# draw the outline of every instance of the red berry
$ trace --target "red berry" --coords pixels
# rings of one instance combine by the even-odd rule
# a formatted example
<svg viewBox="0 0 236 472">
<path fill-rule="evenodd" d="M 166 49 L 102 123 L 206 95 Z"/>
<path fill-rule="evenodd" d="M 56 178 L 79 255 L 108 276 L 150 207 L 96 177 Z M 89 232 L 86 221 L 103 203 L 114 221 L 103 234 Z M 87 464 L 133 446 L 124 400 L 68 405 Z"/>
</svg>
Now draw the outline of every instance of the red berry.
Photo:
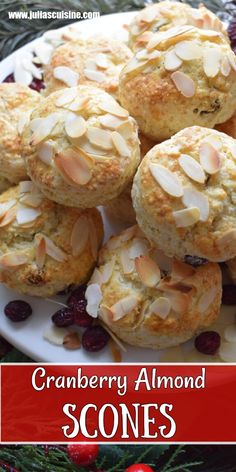
<svg viewBox="0 0 236 472">
<path fill-rule="evenodd" d="M 53 323 L 58 327 L 66 327 L 70 326 L 74 324 L 74 314 L 72 309 L 68 308 L 62 308 L 53 314 L 52 319 Z"/>
<path fill-rule="evenodd" d="M 93 321 L 93 318 L 86 312 L 87 301 L 85 297 L 86 286 L 82 285 L 73 291 L 69 297 L 67 301 L 68 306 L 73 310 L 74 314 L 74 323 L 79 326 L 82 327 L 86 328 L 92 325 Z"/>
<path fill-rule="evenodd" d="M 30 305 L 26 302 L 22 300 L 15 300 L 10 302 L 5 306 L 4 311 L 5 315 L 13 322 L 20 322 L 26 320 L 32 313 L 32 309 Z"/>
<path fill-rule="evenodd" d="M 82 345 L 84 349 L 90 352 L 95 352 L 99 351 L 105 347 L 108 342 L 110 338 L 109 334 L 107 332 L 102 326 L 97 325 L 89 328 L 85 331 L 82 337 Z"/>
<path fill-rule="evenodd" d="M 195 340 L 195 346 L 198 351 L 204 354 L 209 355 L 213 355 L 216 353 L 220 346 L 221 340 L 220 334 L 214 331 L 205 331 L 198 335 Z"/>
<path fill-rule="evenodd" d="M 74 464 L 82 466 L 86 466 L 94 463 L 98 455 L 99 449 L 98 445 L 96 444 L 84 443 L 82 444 L 69 444 L 67 448 L 68 455 L 70 459 Z"/>
<path fill-rule="evenodd" d="M 145 464 L 133 464 L 124 471 L 127 472 L 154 472 L 152 468 Z"/>
</svg>

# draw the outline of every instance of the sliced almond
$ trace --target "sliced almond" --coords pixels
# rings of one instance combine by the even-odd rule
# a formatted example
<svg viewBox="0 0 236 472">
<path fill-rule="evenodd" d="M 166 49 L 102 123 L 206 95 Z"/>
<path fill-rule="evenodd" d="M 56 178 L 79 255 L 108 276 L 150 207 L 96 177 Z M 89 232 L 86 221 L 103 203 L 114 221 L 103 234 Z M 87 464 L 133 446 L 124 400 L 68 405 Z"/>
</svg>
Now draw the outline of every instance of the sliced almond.
<svg viewBox="0 0 236 472">
<path fill-rule="evenodd" d="M 6 212 L 2 218 L 1 217 L 0 224 L 0 228 L 4 227 L 8 225 L 14 221 L 16 217 L 16 209 L 14 206 L 7 211 Z"/>
<path fill-rule="evenodd" d="M 102 69 L 107 69 L 109 65 L 107 57 L 104 53 L 98 53 L 95 57 L 95 61 L 96 65 Z"/>
<path fill-rule="evenodd" d="M 63 340 L 63 346 L 67 349 L 71 350 L 78 349 L 81 347 L 81 343 L 79 335 L 77 332 L 71 332 L 67 334 L 66 334 Z"/>
<path fill-rule="evenodd" d="M 202 294 L 198 302 L 197 308 L 200 313 L 205 313 L 211 305 L 213 302 L 216 296 L 218 291 L 217 287 L 214 286 L 205 293 Z"/>
<path fill-rule="evenodd" d="M 210 144 L 216 149 L 219 151 L 221 150 L 222 146 L 222 142 L 221 138 L 218 135 L 212 134 L 203 139 L 202 143 L 204 143 L 206 142 Z"/>
<path fill-rule="evenodd" d="M 19 183 L 19 189 L 20 193 L 26 193 L 31 192 L 34 186 L 33 182 L 29 181 L 23 181 Z"/>
<path fill-rule="evenodd" d="M 20 198 L 20 202 L 24 205 L 26 205 L 33 208 L 38 208 L 39 206 L 42 202 L 43 198 L 42 194 L 38 193 L 28 193 L 26 194 L 22 194 L 24 195 Z"/>
<path fill-rule="evenodd" d="M 1 256 L 0 257 L 0 267 L 5 268 L 13 268 L 22 265 L 26 264 L 28 261 L 28 256 L 16 252 L 13 252 L 5 254 Z"/>
<path fill-rule="evenodd" d="M 78 138 L 82 136 L 86 133 L 87 128 L 87 124 L 84 118 L 73 113 L 69 113 L 66 118 L 65 123 L 65 130 L 68 136 L 72 138 Z"/>
<path fill-rule="evenodd" d="M 65 89 L 57 99 L 55 102 L 55 105 L 58 106 L 62 106 L 66 105 L 70 103 L 78 96 L 78 92 L 76 88 L 71 88 L 69 89 Z"/>
<path fill-rule="evenodd" d="M 189 208 L 173 212 L 173 217 L 174 217 L 177 228 L 191 226 L 198 222 L 200 218 L 200 212 L 199 208 L 195 207 L 191 207 L 193 208 Z"/>
<path fill-rule="evenodd" d="M 78 148 L 69 148 L 64 151 L 60 153 L 56 154 L 54 160 L 57 167 L 70 183 L 77 185 L 86 185 L 90 180 L 92 176 L 91 168 L 93 164 L 93 159 L 85 153 L 85 152 Z"/>
<path fill-rule="evenodd" d="M 222 360 L 226 362 L 233 363 L 235 363 L 236 357 L 236 343 L 234 342 L 221 342 L 221 344 L 218 352 L 221 359 Z"/>
<path fill-rule="evenodd" d="M 37 150 L 37 154 L 40 160 L 45 164 L 50 166 L 52 164 L 54 153 L 55 145 L 54 141 L 50 140 L 47 141 L 42 143 Z"/>
<path fill-rule="evenodd" d="M 204 183 L 206 178 L 205 172 L 204 171 L 201 165 L 194 159 L 190 156 L 185 154 L 181 154 L 179 158 L 179 163 L 181 167 L 188 176 L 189 177 L 193 180 L 200 183 Z"/>
<path fill-rule="evenodd" d="M 19 205 L 19 206 L 16 213 L 16 220 L 18 225 L 24 225 L 30 223 L 34 221 L 41 215 L 41 211 L 33 208 L 28 208 L 23 205 Z"/>
<path fill-rule="evenodd" d="M 128 140 L 129 139 L 133 136 L 134 136 L 136 132 L 135 129 L 134 123 L 133 123 L 131 118 L 128 119 L 130 120 L 127 120 L 119 125 L 117 129 L 117 130 L 123 137 L 123 138 Z"/>
<path fill-rule="evenodd" d="M 151 313 L 153 313 L 158 316 L 162 319 L 166 319 L 169 314 L 171 310 L 171 303 L 169 299 L 165 297 L 159 297 L 150 305 L 149 309 Z"/>
<path fill-rule="evenodd" d="M 129 112 L 119 105 L 115 100 L 111 101 L 112 100 L 106 100 L 108 101 L 103 101 L 98 104 L 100 105 L 98 105 L 101 110 L 111 114 L 122 118 L 126 118 L 129 116 Z"/>
<path fill-rule="evenodd" d="M 67 254 L 61 249 L 48 237 L 44 235 L 43 235 L 46 245 L 46 253 L 55 260 L 59 262 L 63 262 L 67 260 Z"/>
<path fill-rule="evenodd" d="M 131 240 L 137 233 L 137 225 L 135 225 L 128 228 L 123 231 L 122 232 L 120 236 L 120 240 L 123 242 Z"/>
<path fill-rule="evenodd" d="M 41 269 L 42 269 L 45 263 L 46 255 L 46 245 L 45 238 L 42 237 L 40 240 L 39 238 L 37 242 L 36 240 L 36 249 L 35 253 L 36 263 L 40 270 Z"/>
<path fill-rule="evenodd" d="M 203 49 L 203 66 L 205 74 L 210 78 L 213 78 L 219 73 L 220 69 L 220 65 L 222 57 L 221 51 L 219 49 L 213 48 Z"/>
<path fill-rule="evenodd" d="M 119 320 L 128 314 L 136 308 L 138 304 L 138 300 L 136 296 L 130 295 L 131 296 L 127 296 L 120 300 L 111 307 L 110 310 L 112 311 L 113 317 L 113 321 L 117 321 Z"/>
<path fill-rule="evenodd" d="M 224 56 L 221 61 L 220 72 L 221 70 L 222 76 L 223 74 L 226 78 L 230 73 L 231 69 L 231 66 L 227 57 L 228 56 Z"/>
<path fill-rule="evenodd" d="M 61 81 L 67 85 L 69 87 L 73 87 L 77 85 L 79 81 L 79 73 L 76 72 L 68 67 L 64 66 L 59 66 L 53 69 L 53 77 Z"/>
<path fill-rule="evenodd" d="M 221 165 L 221 162 L 219 153 L 210 143 L 204 142 L 200 144 L 199 153 L 200 158 L 200 162 L 204 170 L 209 174 L 213 174 L 217 173 L 220 169 Z"/>
<path fill-rule="evenodd" d="M 181 41 L 175 45 L 175 52 L 180 59 L 187 61 L 196 59 L 201 58 L 202 54 L 202 48 L 194 41 Z"/>
<path fill-rule="evenodd" d="M 136 259 L 136 258 L 147 254 L 149 250 L 149 248 L 148 241 L 144 239 L 138 238 L 134 238 L 131 245 L 128 251 L 130 260 L 131 259 Z"/>
<path fill-rule="evenodd" d="M 43 338 L 48 341 L 52 344 L 59 346 L 62 346 L 64 341 L 65 336 L 68 334 L 68 330 L 64 328 L 59 328 L 53 325 L 43 333 Z"/>
<path fill-rule="evenodd" d="M 102 274 L 98 268 L 95 268 L 91 277 L 89 281 L 89 284 L 98 284 L 100 287 L 103 283 L 103 279 Z"/>
<path fill-rule="evenodd" d="M 113 131 L 112 134 L 112 140 L 114 145 L 120 156 L 129 157 L 131 156 L 131 152 L 127 145 L 125 140 L 121 134 L 116 131 Z"/>
<path fill-rule="evenodd" d="M 96 70 L 91 69 L 87 69 L 85 68 L 83 72 L 84 72 L 85 77 L 90 80 L 93 81 L 100 83 L 104 82 L 106 80 L 106 76 L 103 72 Z"/>
<path fill-rule="evenodd" d="M 182 293 L 177 291 L 171 291 L 166 294 L 166 295 L 170 302 L 173 310 L 177 313 L 181 314 L 181 315 L 187 311 L 191 299 L 191 295 L 189 294 Z"/>
<path fill-rule="evenodd" d="M 86 312 L 87 310 L 88 314 L 94 318 L 98 318 L 98 312 L 100 303 L 103 297 L 102 294 L 100 286 L 97 284 L 89 284 L 87 288 L 85 293 L 85 297 L 87 301 Z"/>
<path fill-rule="evenodd" d="M 69 103 L 66 107 L 68 109 L 72 111 L 78 111 L 85 110 L 87 106 L 89 103 L 89 98 L 87 97 L 81 97 L 83 98 L 77 97 L 76 99 Z"/>
<path fill-rule="evenodd" d="M 233 342 L 236 343 L 236 325 L 234 324 L 230 324 L 225 328 L 224 333 L 225 340 L 229 342 Z"/>
<path fill-rule="evenodd" d="M 171 74 L 171 78 L 179 92 L 187 98 L 190 98 L 194 96 L 196 90 L 196 86 L 192 78 L 180 71 L 176 71 Z"/>
<path fill-rule="evenodd" d="M 165 54 L 164 66 L 167 71 L 174 71 L 178 69 L 182 65 L 182 61 L 176 54 L 173 48 L 171 51 L 167 52 L 166 56 Z"/>
<path fill-rule="evenodd" d="M 129 252 L 127 248 L 122 248 L 120 252 L 120 259 L 122 267 L 124 274 L 131 274 L 134 270 L 135 265 L 133 260 L 129 258 Z"/>
<path fill-rule="evenodd" d="M 117 117 L 108 113 L 99 117 L 99 120 L 103 127 L 106 128 L 113 130 L 116 130 L 123 122 L 124 124 L 124 119 L 122 118 Z"/>
<path fill-rule="evenodd" d="M 141 280 L 145 286 L 150 287 L 156 287 L 159 282 L 161 277 L 160 270 L 158 266 L 150 257 L 146 255 L 147 256 L 141 256 L 135 259 L 135 267 L 138 274 Z"/>
<path fill-rule="evenodd" d="M 49 136 L 55 126 L 59 121 L 61 117 L 61 115 L 60 114 L 55 112 L 49 115 L 45 118 L 41 119 L 39 126 L 36 127 L 36 129 L 33 134 L 31 139 L 31 143 L 32 145 L 36 145 L 40 143 L 42 141 Z"/>
<path fill-rule="evenodd" d="M 72 249 L 72 255 L 76 257 L 83 252 L 87 244 L 89 235 L 89 227 L 88 220 L 86 216 L 82 215 L 77 220 L 73 227 L 71 235 L 71 239 L 70 241 Z"/>
<path fill-rule="evenodd" d="M 18 133 L 21 135 L 23 132 L 25 127 L 29 124 L 30 120 L 31 110 L 30 111 L 23 113 L 22 114 L 19 119 L 17 126 Z"/>
<path fill-rule="evenodd" d="M 172 278 L 179 281 L 191 277 L 196 273 L 196 269 L 190 265 L 176 259 L 174 259 L 172 267 L 171 275 L 171 279 Z"/>
<path fill-rule="evenodd" d="M 152 5 L 147 7 L 143 10 L 142 11 L 142 18 L 141 16 L 142 22 L 148 23 L 152 23 L 155 19 L 158 14 L 158 12 L 156 8 L 156 5 Z"/>
<path fill-rule="evenodd" d="M 233 51 L 230 51 L 227 56 L 230 64 L 233 70 L 236 71 L 236 57 Z"/>
<path fill-rule="evenodd" d="M 193 188 L 188 187 L 184 187 L 184 194 L 182 198 L 183 203 L 186 207 L 192 209 L 190 208 L 195 207 L 199 209 L 200 213 L 200 221 L 207 221 L 209 216 L 209 212 L 210 210 L 208 197 L 203 194 L 203 193 L 198 191 Z"/>
<path fill-rule="evenodd" d="M 150 163 L 149 166 L 150 171 L 154 178 L 159 184 L 165 192 L 166 192 L 170 195 L 176 197 L 181 197 L 183 194 L 183 190 L 182 185 L 177 176 L 172 172 L 163 166 L 155 163 Z"/>
<path fill-rule="evenodd" d="M 16 202 L 17 201 L 13 199 L 11 200 L 10 200 L 6 202 L 0 203 L 0 220 L 8 211 L 9 210 L 14 206 L 15 206 Z"/>
<path fill-rule="evenodd" d="M 112 137 L 111 132 L 95 127 L 89 127 L 87 130 L 87 136 L 90 142 L 94 145 L 102 148 L 103 149 L 108 150 L 112 149 Z"/>
<path fill-rule="evenodd" d="M 109 281 L 113 272 L 115 262 L 113 258 L 112 260 L 108 262 L 101 268 L 102 274 L 102 281 L 105 285 Z"/>
</svg>

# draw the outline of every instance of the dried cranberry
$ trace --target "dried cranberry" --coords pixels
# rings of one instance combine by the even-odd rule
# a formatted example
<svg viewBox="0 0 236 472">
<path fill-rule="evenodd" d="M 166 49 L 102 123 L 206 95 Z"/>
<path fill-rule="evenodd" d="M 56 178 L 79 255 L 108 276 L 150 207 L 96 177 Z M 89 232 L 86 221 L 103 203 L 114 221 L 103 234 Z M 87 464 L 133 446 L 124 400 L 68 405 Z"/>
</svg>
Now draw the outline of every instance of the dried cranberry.
<svg viewBox="0 0 236 472">
<path fill-rule="evenodd" d="M 196 256 L 186 255 L 184 259 L 184 262 L 188 264 L 193 266 L 194 267 L 198 267 L 200 266 L 208 263 L 208 261 L 207 259 Z"/>
<path fill-rule="evenodd" d="M 74 324 L 74 313 L 72 309 L 70 308 L 62 308 L 53 314 L 52 319 L 53 323 L 58 327 L 66 327 L 70 326 Z"/>
<path fill-rule="evenodd" d="M 3 81 L 3 82 L 10 83 L 15 82 L 14 75 L 12 74 L 8 75 Z"/>
<path fill-rule="evenodd" d="M 32 313 L 32 309 L 30 305 L 26 302 L 22 300 L 15 300 L 10 302 L 5 306 L 4 310 L 5 314 L 11 321 L 16 322 L 20 322 L 26 320 Z"/>
<path fill-rule="evenodd" d="M 43 80 L 38 79 L 34 78 L 29 86 L 32 89 L 38 92 L 42 91 L 41 90 L 45 88 L 45 85 Z"/>
<path fill-rule="evenodd" d="M 106 330 L 102 327 L 98 325 L 87 328 L 82 337 L 82 345 L 84 349 L 90 352 L 95 352 L 99 351 L 105 347 L 108 342 L 110 337 Z"/>
<path fill-rule="evenodd" d="M 225 305 L 236 305 L 236 285 L 230 284 L 226 285 L 223 285 L 222 302 Z"/>
<path fill-rule="evenodd" d="M 208 355 L 212 355 L 216 353 L 220 346 L 221 340 L 220 334 L 214 331 L 205 331 L 198 335 L 195 340 L 195 346 L 198 351 L 204 354 Z"/>
<path fill-rule="evenodd" d="M 236 49 L 236 18 L 233 18 L 230 23 L 228 27 L 228 33 L 230 40 L 232 49 L 233 49 L 235 53 Z"/>
<path fill-rule="evenodd" d="M 93 322 L 93 318 L 86 312 L 87 301 L 85 297 L 86 286 L 82 285 L 73 291 L 69 297 L 67 303 L 74 313 L 74 323 L 79 326 L 85 328 L 91 326 Z"/>
</svg>

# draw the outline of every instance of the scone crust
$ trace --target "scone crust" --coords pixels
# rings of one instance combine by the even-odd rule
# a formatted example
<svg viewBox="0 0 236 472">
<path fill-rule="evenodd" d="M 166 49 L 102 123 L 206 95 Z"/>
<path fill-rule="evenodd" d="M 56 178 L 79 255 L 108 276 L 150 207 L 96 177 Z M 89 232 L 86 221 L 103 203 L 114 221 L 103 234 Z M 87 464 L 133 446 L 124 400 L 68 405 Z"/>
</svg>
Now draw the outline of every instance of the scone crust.
<svg viewBox="0 0 236 472">
<path fill-rule="evenodd" d="M 228 260 L 236 255 L 236 231 L 235 182 L 236 172 L 235 149 L 235 141 L 226 135 L 217 131 L 199 127 L 193 127 L 182 130 L 169 140 L 154 147 L 143 160 L 135 176 L 132 192 L 132 197 L 138 223 L 148 238 L 159 246 L 166 254 L 182 259 L 187 255 L 199 256 L 215 262 Z M 180 156 L 186 155 L 200 163 L 200 150 L 203 143 L 208 143 L 207 149 L 215 155 L 220 168 L 213 174 L 205 173 L 205 181 L 201 184 L 188 176 L 180 165 Z M 153 164 L 160 165 L 170 171 L 171 175 L 177 178 L 182 190 L 182 196 L 176 197 L 166 192 L 154 177 L 150 169 Z M 186 208 L 203 205 L 207 213 L 194 223 L 185 227 L 176 225 L 175 213 Z M 195 200 L 189 201 L 189 196 L 183 201 L 186 190 L 195 193 Z"/>
<path fill-rule="evenodd" d="M 0 209 L 5 202 L 13 202 L 14 204 L 9 211 L 16 213 L 6 226 L 2 218 L 0 222 L 0 279 L 4 284 L 20 293 L 42 297 L 47 297 L 57 293 L 72 284 L 80 284 L 86 282 L 90 276 L 97 259 L 97 252 L 103 238 L 103 224 L 99 211 L 95 209 L 81 210 L 74 208 L 67 208 L 48 200 L 33 187 L 33 193 L 38 199 L 38 206 L 33 208 L 26 205 L 24 198 L 30 194 L 22 193 L 19 186 L 9 189 L 0 196 Z M 77 237 L 83 239 L 81 234 L 85 231 L 88 223 L 90 234 L 85 241 L 79 254 L 74 253 L 72 247 L 72 232 L 77 221 L 80 229 Z M 20 208 L 22 212 L 22 204 L 25 211 L 34 210 L 40 213 L 32 222 L 25 224 L 19 224 L 17 217 Z M 47 251 L 40 264 L 37 254 L 40 242 L 45 236 L 47 244 L 56 246 L 54 258 Z M 11 265 L 7 256 L 25 258 L 25 262 L 21 264 Z"/>
<path fill-rule="evenodd" d="M 216 128 L 217 130 L 226 134 L 230 136 L 235 139 L 236 139 L 236 112 L 234 112 L 234 113 L 231 118 L 230 118 L 225 122 L 216 126 Z"/>
<path fill-rule="evenodd" d="M 83 85 L 90 85 L 104 89 L 107 92 L 116 96 L 117 95 L 120 71 L 132 56 L 131 50 L 123 43 L 119 41 L 103 38 L 96 39 L 81 39 L 70 41 L 63 45 L 56 48 L 52 55 L 49 65 L 45 66 L 44 79 L 46 85 L 45 94 L 47 95 L 59 89 L 67 86 L 65 82 L 59 80 L 54 77 L 54 69 L 58 67 L 65 66 L 79 74 L 78 84 Z M 93 77 L 91 70 L 100 72 L 96 81 L 96 74 L 93 80 L 88 77 Z M 103 63 L 101 62 L 102 67 L 96 64 L 96 59 L 99 63 L 102 54 Z"/>
<path fill-rule="evenodd" d="M 14 83 L 1 83 L 0 86 L 0 175 L 1 179 L 6 179 L 12 184 L 17 183 L 22 180 L 27 178 L 27 175 L 24 162 L 24 155 L 30 152 L 30 148 L 23 143 L 21 135 L 18 128 L 18 124 L 23 115 L 29 115 L 31 110 L 32 110 L 38 105 L 42 98 L 40 94 L 25 85 Z"/>
<path fill-rule="evenodd" d="M 221 272 L 218 264 L 210 263 L 194 268 L 186 264 L 179 266 L 179 262 L 169 259 L 160 251 L 152 246 L 136 226 L 129 229 L 111 239 L 100 252 L 98 270 L 102 273 L 107 273 L 107 269 L 110 263 L 112 268 L 109 280 L 101 285 L 102 297 L 100 304 L 100 317 L 120 339 L 132 345 L 156 349 L 164 348 L 177 345 L 184 342 L 201 330 L 206 328 L 214 322 L 219 313 L 221 298 Z M 136 260 L 142 258 L 149 258 L 156 263 L 161 271 L 161 278 L 158 285 L 150 287 L 144 284 L 137 269 Z M 136 306 L 119 319 L 114 320 L 114 305 L 126 297 L 131 297 L 137 300 Z M 157 302 L 160 298 L 171 299 L 171 308 L 167 316 L 162 318 L 150 308 L 153 302 Z M 134 269 L 127 274 L 127 266 L 131 262 Z M 96 280 L 97 274 L 96 270 L 91 280 L 93 284 Z M 171 284 L 175 284 L 175 290 L 171 291 Z M 134 259 L 135 252 L 138 257 Z M 124 256 L 126 260 L 124 266 Z"/>
<path fill-rule="evenodd" d="M 108 145 L 108 150 L 98 146 L 93 146 L 87 136 L 88 128 L 98 128 L 107 134 L 109 141 L 114 133 L 122 132 L 118 126 L 117 131 L 103 127 L 99 119 L 108 114 L 98 106 L 102 103 L 108 103 L 120 107 L 112 97 L 102 90 L 88 86 L 81 86 L 73 88 L 60 90 L 48 96 L 33 113 L 31 123 L 25 132 L 24 137 L 26 143 L 32 143 L 33 135 L 31 129 L 31 125 L 34 120 L 46 118 L 54 113 L 59 113 L 60 117 L 57 125 L 49 136 L 36 145 L 31 145 L 31 153 L 26 159 L 27 172 L 33 181 L 48 198 L 61 204 L 83 208 L 92 208 L 106 203 L 118 195 L 132 178 L 140 161 L 140 153 L 136 121 L 124 110 L 126 116 L 120 119 L 120 125 L 125 128 L 122 140 L 125 144 L 125 150 L 122 156 L 113 143 Z M 74 172 L 69 180 L 55 162 L 71 149 L 75 154 L 79 153 L 79 157 L 89 174 L 89 180 L 84 183 L 73 182 Z M 81 117 L 86 121 L 87 131 L 81 138 L 70 138 L 65 131 L 65 121 L 70 114 Z M 81 100 L 86 102 L 81 110 L 72 113 L 68 108 L 56 105 L 57 101 L 68 91 L 75 92 L 77 100 Z M 43 143 L 49 140 L 54 147 L 54 156 L 49 166 L 38 157 L 38 152 Z M 72 160 L 76 165 L 76 158 Z M 126 134 L 127 128 L 128 126 L 128 137 Z"/>
<path fill-rule="evenodd" d="M 233 113 L 236 107 L 236 58 L 223 34 L 218 33 L 214 36 L 207 36 L 210 32 L 191 27 L 178 27 L 163 33 L 156 33 L 154 39 L 160 41 L 155 47 L 138 51 L 134 57 L 123 69 L 120 76 L 119 94 L 121 103 L 137 121 L 141 132 L 158 142 L 167 139 L 180 130 L 186 127 L 196 125 L 212 128 L 217 124 L 225 122 Z M 175 54 L 174 62 L 179 60 L 175 53 L 177 45 L 190 43 L 198 48 L 197 56 L 190 60 L 182 59 L 173 66 L 173 56 L 170 60 L 169 54 Z M 220 56 L 222 61 L 228 61 L 228 57 L 233 61 L 232 66 L 227 62 L 227 71 L 222 73 L 220 66 L 218 71 L 211 72 L 203 64 L 209 64 L 209 59 L 204 59 L 205 54 Z M 182 91 L 178 89 L 176 83 L 180 81 L 188 88 Z M 170 36 L 162 40 L 163 34 Z"/>
</svg>

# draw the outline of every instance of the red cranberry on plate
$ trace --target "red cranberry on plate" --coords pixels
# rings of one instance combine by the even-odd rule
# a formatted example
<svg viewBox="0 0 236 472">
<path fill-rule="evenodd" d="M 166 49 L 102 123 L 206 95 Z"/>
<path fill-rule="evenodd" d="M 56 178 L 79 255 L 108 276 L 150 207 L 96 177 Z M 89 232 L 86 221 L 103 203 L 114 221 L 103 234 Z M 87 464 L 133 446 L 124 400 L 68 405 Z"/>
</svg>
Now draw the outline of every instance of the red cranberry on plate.
<svg viewBox="0 0 236 472">
<path fill-rule="evenodd" d="M 204 354 L 209 355 L 213 355 L 216 353 L 220 346 L 221 340 L 220 334 L 214 331 L 205 331 L 198 335 L 195 340 L 195 346 L 198 351 Z"/>
<path fill-rule="evenodd" d="M 22 300 L 15 300 L 10 302 L 5 306 L 4 311 L 5 314 L 11 321 L 16 322 L 20 322 L 26 320 L 32 313 L 32 309 L 30 305 L 26 302 Z"/>
<path fill-rule="evenodd" d="M 32 89 L 38 92 L 45 88 L 44 81 L 40 79 L 33 78 L 33 79 L 30 85 L 28 86 Z M 12 74 L 10 74 L 2 81 L 6 83 L 11 83 L 15 82 L 14 75 Z"/>
<path fill-rule="evenodd" d="M 107 344 L 110 338 L 109 334 L 108 333 L 102 326 L 98 325 L 87 328 L 82 337 L 82 345 L 84 349 L 90 352 L 95 352 L 99 351 L 104 348 Z"/>
<path fill-rule="evenodd" d="M 58 327 L 66 327 L 70 326 L 74 324 L 74 313 L 72 309 L 70 308 L 66 308 L 66 307 L 59 310 L 53 314 L 52 319 L 53 323 Z"/>
<path fill-rule="evenodd" d="M 78 326 L 86 328 L 87 327 L 91 326 L 93 322 L 93 318 L 86 312 L 87 301 L 85 297 L 85 292 L 87 287 L 85 285 L 81 285 L 81 286 L 72 291 L 72 292 L 67 301 L 68 306 L 73 310 L 74 316 L 74 323 Z"/>
</svg>

